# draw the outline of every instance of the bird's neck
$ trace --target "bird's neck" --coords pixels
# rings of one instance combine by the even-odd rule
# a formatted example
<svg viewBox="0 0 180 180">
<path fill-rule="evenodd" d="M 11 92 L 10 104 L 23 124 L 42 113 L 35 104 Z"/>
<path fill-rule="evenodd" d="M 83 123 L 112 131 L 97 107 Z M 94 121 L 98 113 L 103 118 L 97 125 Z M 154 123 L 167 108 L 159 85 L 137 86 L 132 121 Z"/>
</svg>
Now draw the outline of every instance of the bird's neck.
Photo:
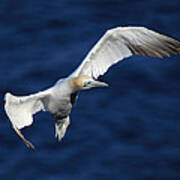
<svg viewBox="0 0 180 180">
<path fill-rule="evenodd" d="M 67 77 L 67 78 L 60 79 L 56 84 L 57 92 L 66 95 L 64 94 L 69 95 L 70 95 L 74 93 L 76 93 L 81 90 L 82 84 L 81 86 L 81 82 L 79 78 L 71 78 Z"/>
<path fill-rule="evenodd" d="M 72 77 L 74 78 L 70 78 L 69 81 L 69 85 L 71 89 L 75 92 L 82 90 L 83 86 L 83 83 L 81 77 Z"/>
</svg>

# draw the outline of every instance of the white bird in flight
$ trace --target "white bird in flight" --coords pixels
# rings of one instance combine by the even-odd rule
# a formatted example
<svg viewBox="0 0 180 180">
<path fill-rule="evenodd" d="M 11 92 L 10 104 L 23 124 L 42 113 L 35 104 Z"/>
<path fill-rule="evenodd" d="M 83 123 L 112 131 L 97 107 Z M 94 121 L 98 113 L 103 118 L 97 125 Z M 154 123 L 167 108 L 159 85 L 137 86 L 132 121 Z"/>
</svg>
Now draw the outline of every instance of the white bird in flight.
<svg viewBox="0 0 180 180">
<path fill-rule="evenodd" d="M 67 77 L 59 80 L 56 84 L 49 88 L 40 92 L 26 96 L 15 96 L 8 92 L 5 96 L 5 110 L 14 129 L 28 147 L 35 148 L 21 133 L 20 129 L 29 126 L 33 123 L 33 115 L 40 111 L 49 111 L 55 121 L 55 136 L 60 140 L 64 137 L 66 130 L 70 123 L 69 115 L 77 98 L 79 91 L 97 87 L 105 87 L 109 85 L 96 79 L 101 75 L 102 75 L 114 64 L 122 60 L 135 54 L 138 55 L 149 56 L 161 58 L 165 56 L 170 56 L 170 54 L 176 54 L 180 53 L 180 42 L 172 38 L 153 31 L 143 27 L 117 27 L 107 31 L 87 55 L 78 68 L 71 74 Z"/>
</svg>

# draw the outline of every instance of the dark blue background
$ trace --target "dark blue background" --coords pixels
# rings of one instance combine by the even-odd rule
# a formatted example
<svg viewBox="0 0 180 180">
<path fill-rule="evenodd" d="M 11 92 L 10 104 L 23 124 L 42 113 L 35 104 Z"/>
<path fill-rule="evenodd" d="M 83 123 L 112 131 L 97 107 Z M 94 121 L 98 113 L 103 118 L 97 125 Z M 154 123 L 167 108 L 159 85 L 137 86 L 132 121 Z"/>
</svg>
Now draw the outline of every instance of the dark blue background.
<svg viewBox="0 0 180 180">
<path fill-rule="evenodd" d="M 54 136 L 54 122 L 48 113 L 40 113 L 35 116 L 35 123 L 29 128 L 23 130 L 24 135 L 33 142 L 37 148 L 35 152 L 27 148 L 11 128 L 3 109 L 3 97 L 7 90 L 17 95 L 33 93 L 53 85 L 58 79 L 71 73 L 79 64 L 90 49 L 106 30 L 117 26 L 134 25 L 145 26 L 174 37 L 180 40 L 180 0 L 167 1 L 157 0 L 53 0 L 1 0 L 0 5 L 0 97 L 1 101 L 0 126 L 0 180 L 23 179 L 32 180 L 36 179 L 51 180 L 87 180 L 109 180 L 113 179 L 128 180 L 180 180 L 180 174 L 180 56 L 173 56 L 162 60 L 154 58 L 135 56 L 128 59 L 111 68 L 106 75 L 100 78 L 110 84 L 110 88 L 93 90 L 81 93 L 79 100 L 71 115 L 71 124 L 64 139 L 58 143 Z"/>
</svg>

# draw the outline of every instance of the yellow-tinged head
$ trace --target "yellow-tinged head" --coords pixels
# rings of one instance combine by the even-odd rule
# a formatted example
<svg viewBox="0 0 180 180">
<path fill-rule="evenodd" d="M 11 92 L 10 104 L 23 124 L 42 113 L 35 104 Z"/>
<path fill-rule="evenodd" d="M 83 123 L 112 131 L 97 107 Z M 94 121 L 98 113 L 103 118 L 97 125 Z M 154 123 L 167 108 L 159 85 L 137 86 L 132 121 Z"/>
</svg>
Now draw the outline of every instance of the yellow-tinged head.
<svg viewBox="0 0 180 180">
<path fill-rule="evenodd" d="M 103 82 L 97 81 L 90 77 L 86 75 L 83 75 L 78 77 L 73 78 L 69 79 L 71 80 L 69 81 L 72 88 L 77 91 L 80 90 L 85 90 L 95 87 L 106 87 L 109 85 Z"/>
</svg>

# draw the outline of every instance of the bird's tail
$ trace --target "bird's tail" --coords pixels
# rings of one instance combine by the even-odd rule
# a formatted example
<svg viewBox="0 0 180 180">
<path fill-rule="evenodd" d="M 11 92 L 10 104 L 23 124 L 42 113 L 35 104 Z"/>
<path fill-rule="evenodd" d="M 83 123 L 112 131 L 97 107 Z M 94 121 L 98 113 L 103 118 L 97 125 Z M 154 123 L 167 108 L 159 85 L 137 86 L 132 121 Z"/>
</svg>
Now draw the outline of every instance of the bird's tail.
<svg viewBox="0 0 180 180">
<path fill-rule="evenodd" d="M 70 119 L 68 115 L 66 118 L 60 119 L 56 120 L 58 119 L 55 119 L 55 137 L 57 137 L 59 141 L 63 138 L 66 132 L 67 128 L 68 127 L 70 123 Z"/>
</svg>

